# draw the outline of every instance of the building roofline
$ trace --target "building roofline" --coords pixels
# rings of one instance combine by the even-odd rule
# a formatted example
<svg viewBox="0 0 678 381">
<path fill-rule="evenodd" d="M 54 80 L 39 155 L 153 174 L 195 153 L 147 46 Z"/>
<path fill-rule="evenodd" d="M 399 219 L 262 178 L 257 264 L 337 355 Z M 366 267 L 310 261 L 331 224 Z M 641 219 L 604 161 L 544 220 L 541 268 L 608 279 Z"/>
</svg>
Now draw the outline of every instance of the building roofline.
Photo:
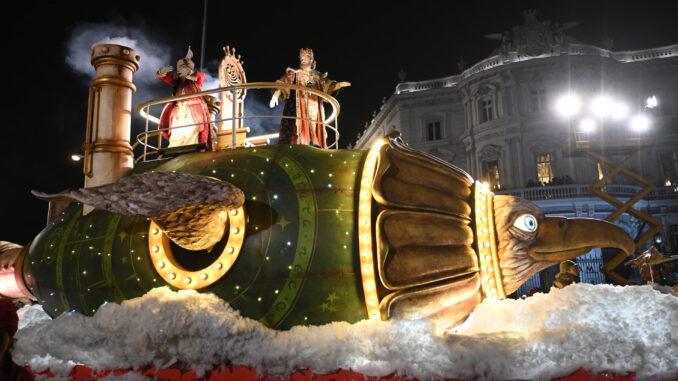
<svg viewBox="0 0 678 381">
<path fill-rule="evenodd" d="M 515 50 L 506 55 L 500 54 L 488 57 L 478 62 L 459 74 L 438 78 L 420 81 L 402 82 L 396 85 L 396 94 L 416 92 L 445 87 L 453 87 L 463 80 L 490 69 L 515 63 L 558 56 L 589 56 L 610 58 L 622 63 L 629 63 L 675 57 L 678 56 L 678 43 L 670 45 L 646 49 L 615 52 L 589 44 L 571 43 L 565 48 L 560 48 L 545 54 L 534 56 L 519 55 Z"/>
</svg>

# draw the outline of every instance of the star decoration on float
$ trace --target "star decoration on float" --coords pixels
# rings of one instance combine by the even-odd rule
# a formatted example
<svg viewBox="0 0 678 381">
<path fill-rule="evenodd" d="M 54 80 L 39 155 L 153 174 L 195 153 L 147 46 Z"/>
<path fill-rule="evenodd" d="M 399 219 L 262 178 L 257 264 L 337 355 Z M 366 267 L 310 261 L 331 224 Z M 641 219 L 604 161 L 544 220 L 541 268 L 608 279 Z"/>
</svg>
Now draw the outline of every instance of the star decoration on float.
<svg viewBox="0 0 678 381">
<path fill-rule="evenodd" d="M 287 225 L 291 223 L 290 221 L 287 221 L 283 215 L 278 223 L 281 227 L 282 230 L 284 231 L 284 230 Z"/>
</svg>

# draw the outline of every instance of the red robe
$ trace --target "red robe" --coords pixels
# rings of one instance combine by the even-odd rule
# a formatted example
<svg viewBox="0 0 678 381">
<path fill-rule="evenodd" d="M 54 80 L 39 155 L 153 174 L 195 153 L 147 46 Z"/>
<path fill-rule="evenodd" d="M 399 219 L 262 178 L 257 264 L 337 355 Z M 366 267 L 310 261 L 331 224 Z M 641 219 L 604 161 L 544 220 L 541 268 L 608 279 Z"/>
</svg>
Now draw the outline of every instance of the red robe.
<svg viewBox="0 0 678 381">
<path fill-rule="evenodd" d="M 173 130 L 164 130 L 174 126 L 174 119 L 180 106 L 188 107 L 190 111 L 191 116 L 195 123 L 209 122 L 209 113 L 207 105 L 203 96 L 177 101 L 167 104 L 163 110 L 160 121 L 159 128 L 164 136 L 169 139 Z M 195 81 L 181 77 L 177 75 L 169 74 L 160 77 L 161 80 L 173 86 L 172 96 L 191 94 L 202 91 L 202 86 L 206 77 L 205 73 L 201 72 L 195 72 L 196 79 Z M 199 143 L 212 142 L 213 138 L 208 124 L 199 124 L 194 127 L 198 137 Z"/>
<path fill-rule="evenodd" d="M 310 92 L 282 90 L 281 99 L 286 100 L 283 115 L 306 119 L 307 120 L 282 118 L 278 144 L 314 144 L 323 148 L 327 148 L 325 127 L 323 123 L 324 119 L 323 100 Z M 326 74 L 322 74 L 314 70 L 288 69 L 286 74 L 277 82 L 300 85 L 330 93 L 334 92 L 336 82 L 326 78 Z"/>
</svg>

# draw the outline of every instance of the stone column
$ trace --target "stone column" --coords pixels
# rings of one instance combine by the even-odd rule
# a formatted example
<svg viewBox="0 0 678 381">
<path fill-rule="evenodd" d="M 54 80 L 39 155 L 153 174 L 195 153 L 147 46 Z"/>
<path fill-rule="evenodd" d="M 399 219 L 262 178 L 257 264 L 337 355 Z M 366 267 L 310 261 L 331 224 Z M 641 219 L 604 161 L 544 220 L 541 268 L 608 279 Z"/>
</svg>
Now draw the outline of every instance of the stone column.
<svg viewBox="0 0 678 381">
<path fill-rule="evenodd" d="M 504 174 L 502 181 L 504 184 L 505 188 L 511 189 L 512 188 L 523 188 L 520 184 L 520 180 L 514 177 L 514 162 L 515 160 L 512 147 L 512 138 L 506 138 L 505 141 L 506 153 L 503 157 L 504 161 Z"/>
<path fill-rule="evenodd" d="M 85 187 L 93 187 L 113 182 L 121 177 L 128 175 L 134 167 L 134 159 L 130 141 L 131 120 L 132 112 L 132 95 L 136 90 L 132 80 L 133 75 L 139 68 L 140 56 L 132 49 L 123 46 L 112 44 L 100 44 L 93 47 L 91 54 L 91 63 L 96 71 L 96 76 L 90 87 L 86 139 L 82 146 L 85 153 L 83 168 L 85 176 Z M 86 214 L 93 209 L 86 206 L 82 214 Z"/>
</svg>

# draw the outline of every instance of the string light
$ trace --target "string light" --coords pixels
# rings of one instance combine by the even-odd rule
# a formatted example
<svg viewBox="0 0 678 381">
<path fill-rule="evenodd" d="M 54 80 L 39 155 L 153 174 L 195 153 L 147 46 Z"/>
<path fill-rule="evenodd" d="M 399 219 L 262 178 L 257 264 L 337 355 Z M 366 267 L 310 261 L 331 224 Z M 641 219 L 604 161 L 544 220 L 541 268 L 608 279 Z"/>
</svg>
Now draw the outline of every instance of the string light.
<svg viewBox="0 0 678 381">
<path fill-rule="evenodd" d="M 478 256 L 480 263 L 481 289 L 486 298 L 496 299 L 505 298 L 500 272 L 493 271 L 499 264 L 494 233 L 493 218 L 493 197 L 486 197 L 485 195 L 491 195 L 489 187 L 486 183 L 482 184 L 476 182 L 475 186 L 476 214 L 475 219 L 476 225 L 478 248 Z M 481 240 L 480 235 L 482 235 L 482 242 Z"/>
<path fill-rule="evenodd" d="M 368 153 L 365 162 L 362 173 L 361 185 L 359 201 L 359 214 L 358 219 L 361 223 L 358 228 L 359 232 L 359 249 L 361 254 L 360 259 L 360 263 L 364 294 L 368 316 L 373 319 L 379 318 L 380 314 L 377 301 L 378 297 L 376 290 L 376 280 L 374 272 L 373 255 L 372 249 L 373 247 L 372 236 L 371 215 L 372 191 L 377 159 L 381 148 L 386 142 L 384 139 L 380 139 L 371 149 Z"/>
<path fill-rule="evenodd" d="M 227 232 L 228 239 L 219 256 L 211 263 L 203 268 L 192 271 L 184 268 L 177 264 L 173 257 L 170 241 L 159 226 L 152 221 L 149 226 L 148 247 L 156 272 L 169 284 L 180 289 L 200 289 L 211 285 L 223 277 L 232 267 L 239 256 L 244 243 L 245 233 L 246 215 L 242 206 L 228 211 L 230 228 Z M 137 260 L 141 260 L 141 256 L 136 256 Z"/>
</svg>

